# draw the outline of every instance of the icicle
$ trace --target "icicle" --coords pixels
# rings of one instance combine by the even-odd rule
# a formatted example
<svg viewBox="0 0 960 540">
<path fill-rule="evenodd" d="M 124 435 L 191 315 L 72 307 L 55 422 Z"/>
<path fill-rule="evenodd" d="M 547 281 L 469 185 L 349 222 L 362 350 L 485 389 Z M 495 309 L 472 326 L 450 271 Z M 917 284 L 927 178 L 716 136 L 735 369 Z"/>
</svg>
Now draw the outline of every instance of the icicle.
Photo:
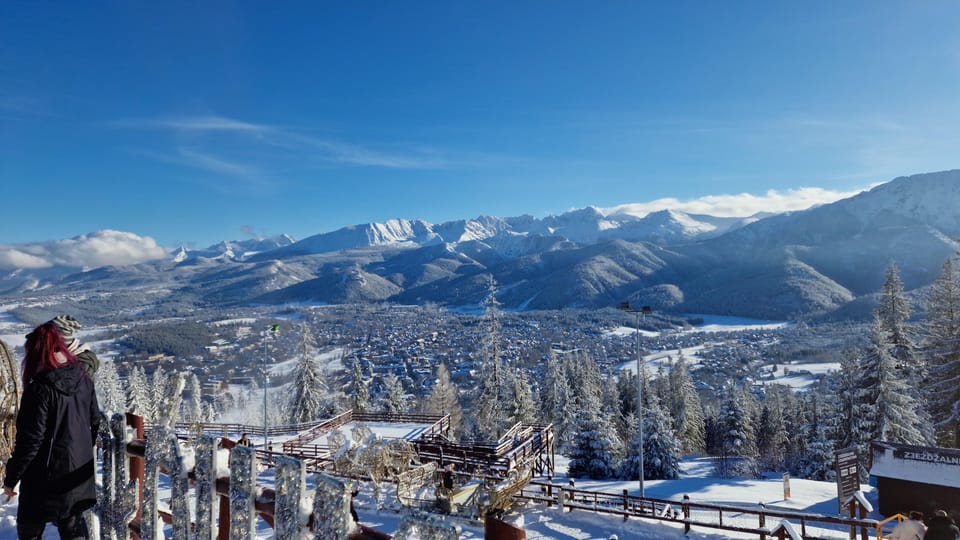
<svg viewBox="0 0 960 540">
<path fill-rule="evenodd" d="M 257 495 L 256 476 L 256 455 L 254 449 L 242 446 L 237 446 L 230 450 L 230 469 L 231 473 L 230 484 L 230 540 L 251 540 L 255 538 L 257 516 L 254 507 L 254 502 Z"/>
<path fill-rule="evenodd" d="M 280 540 L 300 540 L 303 526 L 300 514 L 300 502 L 304 491 L 306 479 L 306 466 L 302 461 L 286 456 L 279 456 L 274 458 L 276 463 L 276 494 L 274 516 L 275 539 Z"/>
<path fill-rule="evenodd" d="M 219 506 L 219 497 L 216 491 L 216 467 L 215 462 L 218 443 L 218 438 L 211 435 L 203 435 L 199 440 L 196 451 L 196 457 L 195 476 L 197 488 L 196 501 L 196 520 L 197 524 L 196 528 L 197 540 L 215 540 L 218 532 L 215 524 L 218 516 Z"/>
<path fill-rule="evenodd" d="M 350 495 L 346 485 L 334 478 L 320 473 L 317 477 L 317 482 L 313 513 L 314 521 L 314 539 L 319 540 L 324 540 L 346 538 L 352 526 L 352 519 L 349 511 Z"/>
<path fill-rule="evenodd" d="M 174 432 L 162 427 L 157 427 L 148 432 L 145 463 L 144 507 L 141 523 L 141 539 L 146 540 L 158 540 L 164 537 L 160 524 L 158 484 L 161 469 L 165 469 L 169 477 L 171 488 L 170 510 L 173 517 L 173 537 L 179 539 L 188 537 L 190 526 L 190 518 L 188 506 L 188 481 L 178 440 Z"/>
<path fill-rule="evenodd" d="M 138 486 L 135 481 L 131 481 L 129 477 L 128 457 L 126 451 L 125 415 L 116 413 L 109 420 L 103 419 L 98 436 L 101 444 L 102 456 L 102 486 L 98 486 L 98 502 L 94 510 L 98 518 L 101 537 L 106 540 L 124 540 L 129 537 L 129 523 L 136 512 Z"/>
</svg>

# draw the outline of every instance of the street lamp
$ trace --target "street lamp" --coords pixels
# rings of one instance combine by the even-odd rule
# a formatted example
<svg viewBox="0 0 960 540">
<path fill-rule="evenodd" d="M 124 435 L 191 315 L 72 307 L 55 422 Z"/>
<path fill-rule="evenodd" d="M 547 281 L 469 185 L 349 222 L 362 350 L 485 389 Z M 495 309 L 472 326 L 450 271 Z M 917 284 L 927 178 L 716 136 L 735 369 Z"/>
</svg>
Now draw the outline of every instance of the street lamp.
<svg viewBox="0 0 960 540">
<path fill-rule="evenodd" d="M 639 309 L 633 309 L 629 302 L 622 302 L 619 307 L 620 310 L 636 314 L 636 351 L 637 373 L 637 416 L 639 447 L 639 497 L 644 498 L 644 435 L 642 409 L 643 360 L 640 351 L 640 332 L 641 316 L 645 316 L 653 312 L 650 306 L 644 306 Z"/>
<path fill-rule="evenodd" d="M 275 323 L 268 328 L 268 332 L 264 338 L 263 343 L 264 348 L 263 357 L 263 423 L 264 451 L 269 450 L 269 442 L 267 428 L 268 424 L 267 417 L 268 391 L 268 384 L 269 380 L 268 373 L 268 367 L 267 342 L 270 335 L 275 334 L 279 331 L 280 325 Z"/>
</svg>

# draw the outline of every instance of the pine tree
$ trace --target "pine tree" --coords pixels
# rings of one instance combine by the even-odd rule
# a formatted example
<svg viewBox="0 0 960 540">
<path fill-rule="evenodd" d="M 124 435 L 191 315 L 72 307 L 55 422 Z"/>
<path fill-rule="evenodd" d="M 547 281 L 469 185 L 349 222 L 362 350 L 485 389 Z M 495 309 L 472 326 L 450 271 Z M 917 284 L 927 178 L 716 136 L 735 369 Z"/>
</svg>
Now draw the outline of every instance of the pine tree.
<svg viewBox="0 0 960 540">
<path fill-rule="evenodd" d="M 363 373 L 358 356 L 353 356 L 351 364 L 351 377 L 347 391 L 350 401 L 352 409 L 357 412 L 366 412 L 369 407 L 370 396 L 369 389 L 369 385 Z"/>
<path fill-rule="evenodd" d="M 667 402 L 681 445 L 681 449 L 684 454 L 693 454 L 705 450 L 705 428 L 703 411 L 700 399 L 690 375 L 685 358 L 681 351 L 671 369 L 669 377 L 670 396 Z"/>
<path fill-rule="evenodd" d="M 766 390 L 764 401 L 762 405 L 756 433 L 758 455 L 762 458 L 766 467 L 771 470 L 781 470 L 786 461 L 789 442 L 789 434 L 787 430 L 785 418 L 788 409 L 792 401 L 792 392 L 790 388 L 777 385 L 768 385 Z"/>
<path fill-rule="evenodd" d="M 379 402 L 379 409 L 383 412 L 389 414 L 398 414 L 406 412 L 406 397 L 404 389 L 398 377 L 394 373 L 389 373 L 382 378 L 384 387 Z"/>
<path fill-rule="evenodd" d="M 452 435 L 456 438 L 461 433 L 462 425 L 462 409 L 459 402 L 459 391 L 451 379 L 449 371 L 444 363 L 440 363 L 437 368 L 436 375 L 436 380 L 426 400 L 426 412 L 430 414 L 449 415 Z"/>
<path fill-rule="evenodd" d="M 806 429 L 798 430 L 799 434 L 806 439 L 804 452 L 796 457 L 797 465 L 796 470 L 800 477 L 814 480 L 831 481 L 835 479 L 835 445 L 831 436 L 830 415 L 828 401 L 824 399 L 819 388 L 813 388 L 806 394 L 807 406 L 806 410 L 807 414 Z"/>
<path fill-rule="evenodd" d="M 190 373 L 187 380 L 186 386 L 189 397 L 183 404 L 183 413 L 182 415 L 187 422 L 198 424 L 203 423 L 203 412 L 202 389 L 199 379 L 196 374 Z"/>
<path fill-rule="evenodd" d="M 836 430 L 835 437 L 839 448 L 847 448 L 863 444 L 862 436 L 863 431 L 860 427 L 860 409 L 859 405 L 861 392 L 860 383 L 861 376 L 860 369 L 860 351 L 853 349 L 849 349 L 841 352 L 840 369 L 837 379 L 837 393 Z"/>
<path fill-rule="evenodd" d="M 158 365 L 150 376 L 144 375 L 145 381 L 147 381 L 146 393 L 147 393 L 146 401 L 141 404 L 142 414 L 146 423 L 155 423 L 160 415 L 160 404 L 167 393 L 167 374 L 160 365 Z"/>
<path fill-rule="evenodd" d="M 128 378 L 128 394 L 127 398 L 128 406 L 128 410 L 134 414 L 141 416 L 145 422 L 152 422 L 153 418 L 150 416 L 152 408 L 149 403 L 152 401 L 152 394 L 148 385 L 146 375 L 142 367 L 136 365 L 130 372 Z"/>
<path fill-rule="evenodd" d="M 930 287 L 926 301 L 927 313 L 924 329 L 922 352 L 928 366 L 928 374 L 925 386 L 931 419 L 934 426 L 937 444 L 945 447 L 960 448 L 960 270 L 952 259 L 948 259 L 944 264 L 940 275 Z"/>
<path fill-rule="evenodd" d="M 557 356 L 555 351 L 551 350 L 544 372 L 540 395 L 540 418 L 553 425 L 557 448 L 564 449 L 568 447 L 572 433 L 573 417 L 570 411 L 574 410 L 572 393 L 570 389 L 561 363 Z"/>
<path fill-rule="evenodd" d="M 601 405 L 598 395 L 586 393 L 578 401 L 578 412 L 577 430 L 573 437 L 569 454 L 570 460 L 567 474 L 575 478 L 588 477 L 594 479 L 601 479 L 613 477 L 616 471 L 617 457 L 622 451 L 621 445 L 615 436 L 613 428 L 600 411 Z"/>
<path fill-rule="evenodd" d="M 905 324 L 911 313 L 896 264 L 891 261 L 886 271 L 886 276 L 876 311 L 876 316 L 890 349 L 890 354 L 896 359 L 898 369 L 907 374 L 908 379 L 912 381 L 918 380 L 911 375 L 917 371 L 915 352 L 916 347 L 913 342 L 911 329 Z"/>
<path fill-rule="evenodd" d="M 487 321 L 487 340 L 484 345 L 484 354 L 476 397 L 473 408 L 474 418 L 473 435 L 478 439 L 497 440 L 511 425 L 505 406 L 509 397 L 506 374 L 500 356 L 498 310 L 499 303 L 496 298 L 496 282 L 491 278 L 488 297 L 485 301 Z"/>
<path fill-rule="evenodd" d="M 536 413 L 533 399 L 532 390 L 523 371 L 519 369 L 509 374 L 510 405 L 507 411 L 511 424 L 522 423 L 533 423 L 536 419 Z"/>
<path fill-rule="evenodd" d="M 102 360 L 97 373 L 96 390 L 99 404 L 102 411 L 108 415 L 115 413 L 123 413 L 128 410 L 127 401 L 116 367 L 113 361 L 109 360 Z"/>
<path fill-rule="evenodd" d="M 675 479 L 679 477 L 681 447 L 668 416 L 656 394 L 644 398 L 643 421 L 643 466 L 644 479 Z M 640 446 L 639 431 L 636 428 L 627 450 L 627 454 L 620 467 L 620 476 L 624 478 L 639 479 Z"/>
<path fill-rule="evenodd" d="M 324 375 L 316 359 L 316 352 L 312 342 L 312 336 L 305 324 L 302 329 L 300 352 L 294 372 L 294 379 L 292 385 L 292 392 L 287 403 L 287 420 L 292 423 L 302 423 L 319 419 L 326 411 L 326 399 L 327 389 L 324 379 Z"/>
<path fill-rule="evenodd" d="M 902 371 L 897 368 L 898 361 L 893 355 L 894 346 L 878 313 L 871 328 L 870 335 L 870 342 L 859 366 L 859 397 L 858 401 L 860 422 L 858 441 L 861 445 L 861 450 L 866 451 L 865 444 L 874 440 L 908 444 L 925 444 L 929 438 L 924 434 L 921 418 L 917 413 L 918 405 L 913 396 L 909 381 L 902 377 Z"/>
<path fill-rule="evenodd" d="M 746 390 L 738 390 L 734 388 L 727 388 L 720 420 L 722 432 L 721 437 L 722 456 L 723 460 L 722 467 L 724 475 L 749 474 L 756 474 L 755 458 L 757 454 L 755 434 L 753 420 L 749 414 L 753 406 L 750 397 Z M 730 458 L 737 458 L 732 462 Z"/>
</svg>

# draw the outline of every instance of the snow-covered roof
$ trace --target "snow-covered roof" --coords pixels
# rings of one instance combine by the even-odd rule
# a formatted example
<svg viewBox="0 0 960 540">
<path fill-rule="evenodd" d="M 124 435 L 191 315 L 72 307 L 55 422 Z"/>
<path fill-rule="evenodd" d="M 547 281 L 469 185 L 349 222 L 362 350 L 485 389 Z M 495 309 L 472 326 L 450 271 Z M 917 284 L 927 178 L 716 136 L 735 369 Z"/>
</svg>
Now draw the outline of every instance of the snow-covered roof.
<svg viewBox="0 0 960 540">
<path fill-rule="evenodd" d="M 942 448 L 906 445 L 882 442 L 872 443 L 873 461 L 870 474 L 874 476 L 942 486 L 960 488 L 960 450 Z"/>
</svg>

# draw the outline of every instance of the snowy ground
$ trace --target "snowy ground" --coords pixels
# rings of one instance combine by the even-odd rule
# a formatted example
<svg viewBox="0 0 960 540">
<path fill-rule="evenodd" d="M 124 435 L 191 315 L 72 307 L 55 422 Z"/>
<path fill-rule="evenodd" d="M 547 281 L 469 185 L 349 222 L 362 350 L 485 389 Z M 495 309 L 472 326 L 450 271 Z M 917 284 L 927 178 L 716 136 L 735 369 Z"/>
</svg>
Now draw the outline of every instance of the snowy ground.
<svg viewBox="0 0 960 540">
<path fill-rule="evenodd" d="M 764 503 L 767 507 L 837 516 L 836 483 L 791 479 L 791 499 L 785 500 L 783 496 L 783 483 L 781 475 L 772 475 L 764 479 L 723 479 L 712 477 L 709 459 L 690 458 L 684 461 L 684 472 L 681 479 L 673 481 L 646 481 L 645 493 L 648 497 L 680 501 L 685 493 L 694 502 L 745 505 Z M 695 528 L 687 537 L 679 525 L 651 520 L 624 519 L 585 511 L 563 512 L 556 508 L 530 504 L 516 509 L 505 516 L 505 521 L 526 529 L 528 540 L 606 540 L 615 534 L 621 539 L 660 540 L 687 538 L 708 540 L 724 538 L 756 538 L 754 536 Z M 395 532 L 403 515 L 397 508 L 392 491 L 382 499 L 384 509 L 378 510 L 369 484 L 364 484 L 355 504 L 362 523 L 387 533 Z M 0 540 L 16 540 L 15 519 L 17 503 L 15 499 L 0 507 Z M 578 488 L 621 493 L 624 488 L 635 494 L 638 488 L 637 481 L 579 481 L 575 482 Z M 478 523 L 463 519 L 454 519 L 462 528 L 462 539 L 483 539 L 483 529 Z M 273 538 L 272 530 L 260 520 L 257 538 L 265 540 Z M 44 534 L 43 539 L 58 539 L 55 529 L 51 524 Z M 865 486 L 868 498 L 876 508 L 875 491 Z M 565 469 L 566 461 L 558 455 L 557 467 Z M 561 475 L 553 480 L 566 485 L 567 479 Z M 270 472 L 261 476 L 261 482 L 270 482 Z M 870 518 L 880 518 L 875 513 Z"/>
</svg>

